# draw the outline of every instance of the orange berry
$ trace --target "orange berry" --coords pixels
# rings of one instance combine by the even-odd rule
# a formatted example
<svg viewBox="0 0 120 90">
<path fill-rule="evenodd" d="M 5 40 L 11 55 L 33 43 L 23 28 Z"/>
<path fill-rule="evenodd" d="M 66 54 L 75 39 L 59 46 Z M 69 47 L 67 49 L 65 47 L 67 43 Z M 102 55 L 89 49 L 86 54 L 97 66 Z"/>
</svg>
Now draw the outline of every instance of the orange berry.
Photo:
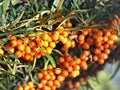
<svg viewBox="0 0 120 90">
<path fill-rule="evenodd" d="M 95 55 L 92 57 L 94 61 L 98 61 L 98 57 L 99 56 Z"/>
<path fill-rule="evenodd" d="M 57 31 L 55 31 L 52 36 L 52 40 L 55 41 L 57 41 L 59 38 L 59 32 Z"/>
<path fill-rule="evenodd" d="M 28 46 L 26 46 L 25 49 L 24 49 L 26 54 L 30 54 L 31 52 L 31 48 Z"/>
<path fill-rule="evenodd" d="M 58 59 L 59 63 L 64 63 L 65 61 L 66 60 L 62 57 L 61 57 Z"/>
<path fill-rule="evenodd" d="M 50 75 L 48 74 L 44 74 L 42 78 L 46 80 L 49 80 L 50 79 Z"/>
<path fill-rule="evenodd" d="M 43 40 L 47 41 L 49 37 L 47 33 L 46 32 L 42 34 L 44 35 L 42 36 Z"/>
<path fill-rule="evenodd" d="M 21 58 L 23 54 L 21 51 L 16 51 L 15 54 L 17 58 Z"/>
<path fill-rule="evenodd" d="M 47 80 L 43 79 L 41 79 L 40 81 L 44 86 L 47 82 Z"/>
<path fill-rule="evenodd" d="M 45 49 L 47 54 L 51 54 L 52 52 L 52 48 L 50 47 L 46 47 Z"/>
<path fill-rule="evenodd" d="M 4 55 L 4 53 L 3 49 L 0 48 L 0 55 Z"/>
<path fill-rule="evenodd" d="M 85 39 L 85 36 L 81 34 L 81 35 L 78 36 L 78 40 L 81 41 Z"/>
<path fill-rule="evenodd" d="M 84 44 L 83 42 L 82 48 L 85 49 L 89 49 L 90 46 L 89 45 L 86 41 Z"/>
<path fill-rule="evenodd" d="M 71 40 L 71 48 L 75 48 L 76 46 L 76 44 L 75 40 Z"/>
<path fill-rule="evenodd" d="M 80 86 L 80 82 L 78 81 L 74 83 L 74 88 L 79 88 Z"/>
<path fill-rule="evenodd" d="M 88 66 L 86 62 L 85 61 L 81 61 L 80 66 L 82 70 L 87 70 Z"/>
<path fill-rule="evenodd" d="M 54 80 L 53 82 L 53 86 L 56 86 L 58 89 L 60 86 L 60 82 L 58 80 Z"/>
<path fill-rule="evenodd" d="M 31 56 L 32 55 L 26 54 L 25 53 L 24 58 L 27 62 L 28 61 L 30 60 Z"/>
<path fill-rule="evenodd" d="M 73 70 L 80 70 L 80 66 L 79 65 L 75 65 L 74 67 L 73 65 Z"/>
<path fill-rule="evenodd" d="M 77 71 L 73 71 L 70 73 L 70 77 L 74 78 L 78 76 L 80 73 L 80 71 L 78 69 Z"/>
<path fill-rule="evenodd" d="M 43 73 L 39 72 L 37 75 L 38 78 L 41 79 L 43 78 Z"/>
<path fill-rule="evenodd" d="M 26 47 L 22 44 L 19 44 L 17 47 L 17 48 L 19 51 L 23 51 L 25 48 Z"/>
<path fill-rule="evenodd" d="M 23 43 L 24 42 L 20 39 L 17 40 L 17 45 L 19 45 Z"/>
<path fill-rule="evenodd" d="M 52 48 L 55 48 L 56 47 L 56 43 L 54 42 L 50 42 L 49 46 Z"/>
<path fill-rule="evenodd" d="M 79 65 L 81 61 L 80 58 L 75 58 L 74 60 L 77 65 Z"/>
<path fill-rule="evenodd" d="M 55 68 L 54 72 L 56 73 L 54 74 L 58 74 L 57 75 L 61 73 L 61 69 L 59 68 Z"/>
<path fill-rule="evenodd" d="M 89 56 L 90 55 L 90 51 L 86 50 L 84 50 L 83 53 L 85 56 Z"/>
<path fill-rule="evenodd" d="M 72 24 L 73 23 L 70 22 L 66 23 L 66 28 L 72 28 Z"/>
<path fill-rule="evenodd" d="M 89 37 L 86 39 L 86 41 L 89 45 L 93 45 L 93 39 Z"/>
<path fill-rule="evenodd" d="M 24 90 L 22 86 L 20 85 L 18 85 L 17 88 L 17 90 Z"/>
<path fill-rule="evenodd" d="M 86 29 L 85 28 L 82 32 L 82 34 L 86 36 L 86 34 L 87 36 L 89 31 Z"/>
<path fill-rule="evenodd" d="M 48 41 L 43 41 L 43 47 L 48 47 L 49 45 Z"/>
<path fill-rule="evenodd" d="M 61 75 L 59 75 L 58 74 L 57 79 L 59 82 L 63 82 L 65 79 L 65 77 Z"/>
<path fill-rule="evenodd" d="M 72 66 L 68 66 L 67 69 L 68 72 L 72 72 L 73 71 L 73 67 Z"/>
<path fill-rule="evenodd" d="M 26 84 L 30 87 L 31 87 L 35 86 L 32 84 L 34 83 L 30 81 Z"/>
<path fill-rule="evenodd" d="M 105 48 L 104 53 L 109 54 L 110 54 L 110 49 L 106 49 Z"/>
<path fill-rule="evenodd" d="M 15 49 L 14 51 L 14 47 L 8 45 L 4 46 L 11 52 L 14 53 Z"/>
<path fill-rule="evenodd" d="M 59 26 L 59 28 L 58 26 L 56 30 L 60 33 L 62 33 L 64 31 L 64 27 L 63 26 Z"/>
<path fill-rule="evenodd" d="M 61 73 L 62 76 L 67 77 L 68 75 L 68 71 L 67 70 L 63 70 Z"/>
<path fill-rule="evenodd" d="M 96 48 L 95 50 L 94 48 L 94 54 L 100 54 L 102 52 L 100 50 Z"/>
<path fill-rule="evenodd" d="M 18 40 L 14 39 L 10 41 L 10 45 L 13 47 L 15 47 L 19 44 L 17 44 L 17 41 Z"/>
<path fill-rule="evenodd" d="M 99 59 L 98 62 L 100 64 L 104 64 L 104 59 Z"/>
<path fill-rule="evenodd" d="M 71 41 L 69 40 L 62 46 L 66 49 L 67 49 L 71 47 Z"/>
<path fill-rule="evenodd" d="M 53 82 L 54 81 L 50 80 L 48 81 L 47 82 L 48 87 L 49 86 L 53 86 Z"/>
<path fill-rule="evenodd" d="M 38 89 L 40 89 L 44 86 L 43 85 L 42 83 L 38 83 L 37 86 Z"/>
<path fill-rule="evenodd" d="M 48 70 L 52 70 L 53 68 L 53 66 L 49 64 L 47 67 Z"/>
<path fill-rule="evenodd" d="M 85 54 L 81 54 L 80 57 L 81 60 L 85 60 L 86 59 L 86 55 Z"/>
</svg>

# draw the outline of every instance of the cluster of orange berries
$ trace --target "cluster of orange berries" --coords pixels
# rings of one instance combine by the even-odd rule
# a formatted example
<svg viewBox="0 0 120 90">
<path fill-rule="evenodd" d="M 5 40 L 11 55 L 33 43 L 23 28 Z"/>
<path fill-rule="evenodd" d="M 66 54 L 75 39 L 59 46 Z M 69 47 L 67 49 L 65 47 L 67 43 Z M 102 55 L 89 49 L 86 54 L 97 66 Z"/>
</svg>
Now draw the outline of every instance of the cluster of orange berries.
<svg viewBox="0 0 120 90">
<path fill-rule="evenodd" d="M 106 29 L 92 28 L 85 28 L 78 37 L 78 45 L 79 43 L 78 47 L 82 49 L 83 49 L 83 53 L 81 55 L 80 53 L 80 58 L 84 60 L 90 55 L 92 55 L 91 59 L 94 61 L 99 63 L 100 64 L 104 64 L 105 60 L 108 59 L 108 55 L 110 54 L 111 49 L 114 49 L 115 47 L 115 42 L 118 38 L 116 34 L 114 33 L 112 29 L 104 28 Z"/>
<path fill-rule="evenodd" d="M 62 88 L 62 90 L 71 90 L 75 89 L 75 90 L 79 88 L 81 85 L 81 83 L 86 82 L 88 81 L 88 77 L 87 76 L 85 77 L 78 77 L 73 79 L 71 78 L 67 78 L 64 82 Z"/>
<path fill-rule="evenodd" d="M 29 85 L 28 83 L 30 83 L 29 81 L 25 86 L 19 85 L 18 84 L 17 90 L 57 90 L 55 89 L 60 88 L 61 84 L 62 82 L 63 84 L 63 82 L 68 75 L 68 71 L 60 68 L 58 67 L 59 68 L 54 68 L 50 65 L 48 65 L 47 70 L 40 70 L 39 74 L 38 72 L 37 75 L 38 80 L 39 78 L 39 83 L 38 83 L 34 86 L 33 87 L 33 83 Z"/>
<path fill-rule="evenodd" d="M 68 54 L 67 53 L 64 57 L 60 57 L 58 60 L 59 64 L 59 67 L 62 69 L 66 69 L 68 71 L 69 75 L 69 77 L 75 78 L 76 77 L 80 74 L 80 69 L 85 70 L 87 70 L 88 67 L 86 62 L 85 61 L 81 61 L 81 59 L 79 58 L 71 58 L 73 57 Z"/>
<path fill-rule="evenodd" d="M 71 42 L 74 42 L 68 39 L 68 34 L 69 36 L 70 32 L 69 30 L 63 30 L 66 28 L 71 28 L 72 26 L 72 24 L 71 23 L 67 23 L 66 26 L 62 27 L 64 26 L 59 26 L 55 31 L 51 32 L 37 32 L 33 34 L 29 34 L 26 36 L 20 38 L 20 37 L 15 36 L 11 36 L 10 39 L 9 39 L 7 44 L 5 44 L 5 48 L 8 50 L 5 52 L 1 47 L 0 50 L 1 48 L 0 54 L 3 55 L 5 53 L 11 54 L 15 54 L 17 58 L 19 58 L 25 61 L 26 62 L 31 62 L 35 59 L 33 57 L 35 56 L 37 59 L 41 57 L 42 56 L 44 56 L 44 52 L 48 54 L 51 54 L 53 49 L 54 48 L 55 48 L 57 43 L 60 42 L 62 42 L 64 44 L 64 48 L 65 50 L 69 48 L 71 46 Z"/>
</svg>

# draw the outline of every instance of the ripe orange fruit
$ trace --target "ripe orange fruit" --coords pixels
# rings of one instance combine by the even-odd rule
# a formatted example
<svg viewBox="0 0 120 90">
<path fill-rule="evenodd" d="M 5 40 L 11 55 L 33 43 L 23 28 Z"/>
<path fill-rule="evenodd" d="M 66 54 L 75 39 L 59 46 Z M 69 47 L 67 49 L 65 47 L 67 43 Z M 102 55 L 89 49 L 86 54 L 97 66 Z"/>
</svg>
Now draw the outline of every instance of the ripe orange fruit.
<svg viewBox="0 0 120 90">
<path fill-rule="evenodd" d="M 80 66 L 82 70 L 87 70 L 88 68 L 88 66 L 86 62 L 85 61 L 81 61 Z"/>
<path fill-rule="evenodd" d="M 88 43 L 86 42 L 84 42 L 82 46 L 83 49 L 89 49 L 90 47 Z"/>
<path fill-rule="evenodd" d="M 85 36 L 81 34 L 81 35 L 78 36 L 78 40 L 81 41 L 83 41 L 85 38 Z"/>
<path fill-rule="evenodd" d="M 57 79 L 59 82 L 63 82 L 65 79 L 65 77 L 61 75 L 59 75 L 58 74 Z"/>
<path fill-rule="evenodd" d="M 19 44 L 17 47 L 17 48 L 19 51 L 23 51 L 25 48 L 26 47 L 22 44 Z"/>
<path fill-rule="evenodd" d="M 64 27 L 63 26 L 59 26 L 59 28 L 58 26 L 56 30 L 60 33 L 62 33 L 64 31 Z"/>
<path fill-rule="evenodd" d="M 22 86 L 20 85 L 18 85 L 17 88 L 17 90 L 24 90 Z"/>
<path fill-rule="evenodd" d="M 66 28 L 72 28 L 72 24 L 73 23 L 70 22 L 66 23 Z"/>
<path fill-rule="evenodd" d="M 50 42 L 49 45 L 51 48 L 55 48 L 56 47 L 56 43 L 54 42 Z"/>
<path fill-rule="evenodd" d="M 0 48 L 0 55 L 4 55 L 4 53 L 3 49 Z"/>
<path fill-rule="evenodd" d="M 16 39 L 14 39 L 10 41 L 10 45 L 13 47 L 16 47 L 18 44 Z"/>
<path fill-rule="evenodd" d="M 21 51 L 16 51 L 15 54 L 17 58 L 21 58 L 23 54 Z"/>
<path fill-rule="evenodd" d="M 58 74 L 57 75 L 61 73 L 61 69 L 59 68 L 55 68 L 54 72 L 56 73 L 54 74 Z"/>
<path fill-rule="evenodd" d="M 30 54 L 31 52 L 31 48 L 28 46 L 26 46 L 24 50 L 26 54 Z"/>
</svg>

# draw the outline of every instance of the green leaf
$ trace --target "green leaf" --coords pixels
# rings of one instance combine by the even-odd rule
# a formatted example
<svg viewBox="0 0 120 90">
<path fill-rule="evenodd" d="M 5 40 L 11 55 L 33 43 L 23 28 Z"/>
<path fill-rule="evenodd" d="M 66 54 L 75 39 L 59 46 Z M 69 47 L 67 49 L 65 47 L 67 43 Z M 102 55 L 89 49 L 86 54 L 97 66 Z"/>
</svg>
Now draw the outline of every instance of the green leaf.
<svg viewBox="0 0 120 90">
<path fill-rule="evenodd" d="M 9 29 L 15 26 L 20 20 L 24 14 L 25 11 L 22 11 L 21 15 L 16 18 L 12 23 L 13 24 L 9 24 L 11 25 L 6 28 Z"/>
<path fill-rule="evenodd" d="M 56 65 L 55 61 L 52 56 L 46 53 L 44 53 L 45 55 L 48 59 L 54 68 L 56 67 Z"/>
<path fill-rule="evenodd" d="M 0 88 L 2 88 L 2 90 L 7 90 L 5 86 L 1 83 L 0 84 Z"/>
</svg>

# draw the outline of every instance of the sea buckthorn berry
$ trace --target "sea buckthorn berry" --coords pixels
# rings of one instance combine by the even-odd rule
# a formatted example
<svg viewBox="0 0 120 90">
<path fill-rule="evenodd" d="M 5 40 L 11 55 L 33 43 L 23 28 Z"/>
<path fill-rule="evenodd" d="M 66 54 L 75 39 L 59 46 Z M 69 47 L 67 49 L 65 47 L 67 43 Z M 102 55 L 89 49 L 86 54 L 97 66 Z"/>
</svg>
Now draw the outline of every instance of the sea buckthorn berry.
<svg viewBox="0 0 120 90">
<path fill-rule="evenodd" d="M 34 83 L 30 81 L 26 84 L 30 87 L 31 87 L 35 86 L 32 84 Z"/>
<path fill-rule="evenodd" d="M 51 54 L 52 52 L 52 48 L 50 47 L 46 47 L 45 49 L 47 54 Z"/>
<path fill-rule="evenodd" d="M 25 61 L 29 61 L 31 57 L 31 55 L 27 54 L 25 54 L 24 57 Z"/>
<path fill-rule="evenodd" d="M 60 82 L 58 80 L 54 80 L 53 82 L 53 86 L 56 86 L 58 89 L 60 86 Z"/>
<path fill-rule="evenodd" d="M 67 77 L 68 75 L 68 71 L 67 70 L 63 70 L 61 73 L 62 76 Z"/>
<path fill-rule="evenodd" d="M 65 77 L 61 75 L 59 75 L 58 74 L 57 79 L 59 82 L 63 82 L 65 79 Z"/>
<path fill-rule="evenodd" d="M 72 24 L 73 23 L 70 22 L 66 23 L 66 28 L 72 28 Z"/>
<path fill-rule="evenodd" d="M 90 47 L 88 43 L 86 41 L 84 44 L 83 42 L 82 48 L 85 49 L 89 49 Z"/>
<path fill-rule="evenodd" d="M 20 39 L 17 39 L 17 45 L 19 45 L 23 43 L 24 42 Z"/>
<path fill-rule="evenodd" d="M 15 54 L 17 58 L 21 58 L 23 54 L 21 51 L 16 51 Z"/>
<path fill-rule="evenodd" d="M 22 86 L 23 85 L 18 85 L 17 88 L 17 90 L 24 90 Z"/>
<path fill-rule="evenodd" d="M 104 59 L 99 59 L 98 62 L 100 64 L 104 64 L 105 60 L 104 62 Z"/>
<path fill-rule="evenodd" d="M 67 49 L 71 47 L 71 41 L 69 40 L 62 46 L 66 49 Z"/>
<path fill-rule="evenodd" d="M 109 54 L 110 54 L 110 49 L 106 49 L 105 48 L 104 53 Z"/>
<path fill-rule="evenodd" d="M 59 63 L 64 63 L 65 61 L 66 60 L 62 57 L 61 57 L 58 59 Z"/>
<path fill-rule="evenodd" d="M 79 88 L 80 86 L 80 82 L 78 81 L 74 83 L 74 88 Z"/>
<path fill-rule="evenodd" d="M 88 65 L 87 65 L 86 61 L 81 61 L 80 66 L 82 70 L 87 70 L 88 69 Z"/>
<path fill-rule="evenodd" d="M 89 56 L 90 55 L 90 51 L 86 50 L 84 50 L 83 53 L 84 55 Z"/>
<path fill-rule="evenodd" d="M 23 51 L 25 48 L 26 47 L 22 44 L 19 44 L 17 47 L 17 48 L 19 51 Z"/>
<path fill-rule="evenodd" d="M 40 71 L 37 75 L 38 78 L 41 79 L 42 79 L 43 75 Z"/>
<path fill-rule="evenodd" d="M 48 74 L 44 74 L 42 78 L 46 80 L 49 80 L 50 79 L 50 75 Z"/>
<path fill-rule="evenodd" d="M 77 65 L 79 65 L 81 61 L 81 59 L 79 58 L 75 58 L 74 60 Z"/>
<path fill-rule="evenodd" d="M 54 74 L 58 74 L 57 75 L 61 73 L 61 69 L 59 68 L 55 68 L 54 72 L 56 73 Z"/>
<path fill-rule="evenodd" d="M 70 73 L 70 77 L 74 78 L 78 76 L 80 74 L 79 70 L 77 71 L 73 71 Z"/>
<path fill-rule="evenodd" d="M 4 53 L 3 49 L 0 48 L 0 55 L 4 55 Z"/>
<path fill-rule="evenodd" d="M 98 61 L 98 57 L 99 56 L 95 55 L 92 57 L 94 61 Z"/>
<path fill-rule="evenodd" d="M 50 42 L 49 46 L 52 48 L 55 48 L 56 44 L 55 42 Z"/>
<path fill-rule="evenodd" d="M 25 53 L 30 54 L 31 52 L 31 48 L 28 46 L 26 46 L 24 50 L 25 50 Z"/>
<path fill-rule="evenodd" d="M 78 36 L 78 40 L 81 41 L 85 39 L 85 36 L 81 34 L 81 35 Z"/>
<path fill-rule="evenodd" d="M 44 86 L 43 85 L 42 83 L 38 83 L 37 86 L 38 89 L 40 89 Z"/>
<path fill-rule="evenodd" d="M 53 82 L 54 81 L 50 80 L 48 81 L 47 82 L 48 87 L 49 86 L 53 86 Z"/>
<path fill-rule="evenodd" d="M 10 45 L 13 47 L 16 47 L 18 44 L 16 39 L 14 39 L 10 41 Z"/>
<path fill-rule="evenodd" d="M 48 41 L 43 41 L 43 45 L 44 47 L 48 47 L 49 45 Z"/>
<path fill-rule="evenodd" d="M 58 26 L 56 30 L 60 33 L 62 33 L 64 31 L 64 27 L 63 26 L 59 26 L 59 28 Z"/>
<path fill-rule="evenodd" d="M 48 70 L 52 70 L 53 68 L 53 66 L 49 64 L 47 67 Z"/>
</svg>

